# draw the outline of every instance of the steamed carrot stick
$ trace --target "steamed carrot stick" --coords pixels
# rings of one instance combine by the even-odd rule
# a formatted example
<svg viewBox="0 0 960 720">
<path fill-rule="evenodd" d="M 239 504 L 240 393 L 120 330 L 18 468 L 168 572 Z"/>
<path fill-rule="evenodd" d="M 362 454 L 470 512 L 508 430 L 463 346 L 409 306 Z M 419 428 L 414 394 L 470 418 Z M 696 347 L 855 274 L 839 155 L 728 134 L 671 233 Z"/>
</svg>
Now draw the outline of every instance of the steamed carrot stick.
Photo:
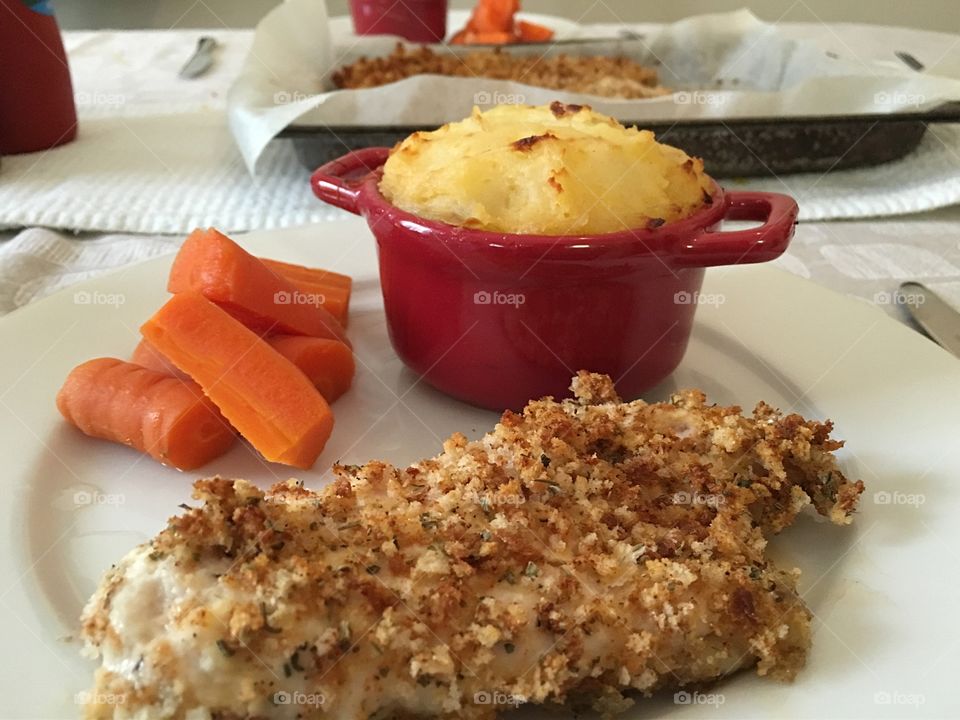
<svg viewBox="0 0 960 720">
<path fill-rule="evenodd" d="M 332 403 L 350 388 L 355 370 L 352 350 L 339 341 L 304 336 L 278 335 L 265 338 L 268 343 L 297 367 L 321 393 L 328 403 Z M 141 339 L 134 352 L 131 361 L 139 366 L 174 377 L 190 378 L 145 339 Z"/>
<path fill-rule="evenodd" d="M 320 392 L 328 403 L 332 403 L 350 388 L 355 370 L 355 365 L 352 351 L 342 343 L 331 340 L 301 336 L 278 335 L 267 338 L 267 342 L 278 352 L 300 369 Z"/>
<path fill-rule="evenodd" d="M 190 377 L 182 372 L 145 339 L 141 339 L 134 351 L 131 357 L 131 362 L 144 368 L 175 377 L 184 378 Z"/>
<path fill-rule="evenodd" d="M 195 291 L 222 307 L 248 327 L 257 332 L 273 332 L 335 339 L 350 345 L 342 326 L 329 312 L 313 303 L 301 301 L 302 291 L 288 280 L 278 275 L 231 240 L 214 229 L 194 231 L 186 240 L 175 258 L 168 282 L 168 290 L 172 293 Z"/>
<path fill-rule="evenodd" d="M 554 35 L 553 30 L 544 26 L 529 21 L 519 20 L 515 25 L 516 32 L 521 40 L 527 42 L 546 42 L 552 39 Z"/>
<path fill-rule="evenodd" d="M 330 313 L 340 324 L 343 328 L 347 327 L 350 297 L 350 289 L 326 284 L 313 283 L 302 279 L 287 278 L 300 290 L 300 295 L 293 298 L 296 302 L 314 304 Z"/>
<path fill-rule="evenodd" d="M 277 274 L 285 278 L 299 288 L 303 294 L 303 299 L 315 302 L 333 315 L 343 327 L 347 328 L 349 305 L 352 283 L 352 279 L 348 276 L 321 269 L 314 269 L 260 257 L 261 262 Z"/>
<path fill-rule="evenodd" d="M 267 266 L 276 273 L 292 280 L 301 280 L 312 283 L 344 288 L 348 290 L 352 287 L 352 277 L 321 268 L 313 268 L 266 258 L 258 258 Z"/>
<path fill-rule="evenodd" d="M 81 364 L 70 373 L 57 396 L 57 406 L 63 416 L 87 435 L 124 444 L 147 454 L 161 462 L 183 470 L 195 469 L 224 453 L 235 440 L 234 432 L 214 405 L 192 381 L 180 379 L 113 358 L 99 358 Z"/>
<path fill-rule="evenodd" d="M 322 307 L 328 311 L 341 325 L 345 330 L 348 326 L 349 314 L 350 292 L 337 288 L 301 283 L 300 287 L 309 295 L 323 297 Z"/>
<path fill-rule="evenodd" d="M 141 327 L 142 335 L 178 368 L 192 377 L 233 426 L 268 460 L 304 468 L 312 466 L 332 432 L 334 418 L 326 401 L 304 374 L 260 337 L 222 308 L 198 293 L 189 291 L 176 294 Z"/>
</svg>

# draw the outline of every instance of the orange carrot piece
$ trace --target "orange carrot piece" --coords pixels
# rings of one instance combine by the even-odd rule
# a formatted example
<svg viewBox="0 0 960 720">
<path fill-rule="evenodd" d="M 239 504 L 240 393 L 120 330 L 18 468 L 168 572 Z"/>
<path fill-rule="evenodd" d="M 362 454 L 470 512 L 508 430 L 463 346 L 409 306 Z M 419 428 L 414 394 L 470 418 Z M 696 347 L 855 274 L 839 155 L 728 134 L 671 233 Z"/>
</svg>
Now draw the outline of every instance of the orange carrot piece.
<svg viewBox="0 0 960 720">
<path fill-rule="evenodd" d="M 299 302 L 308 302 L 318 305 L 328 311 L 345 328 L 347 327 L 352 280 L 347 276 L 336 274 L 325 275 L 327 271 L 309 269 L 260 258 L 262 262 L 273 271 L 289 280 L 301 291 L 301 295 L 293 298 Z M 283 266 L 290 268 L 300 268 L 303 272 L 296 270 L 286 270 Z M 345 277 L 346 283 L 342 282 Z"/>
<path fill-rule="evenodd" d="M 99 358 L 83 363 L 71 371 L 57 396 L 57 406 L 64 418 L 87 435 L 124 444 L 147 454 L 161 462 L 183 470 L 195 469 L 223 454 L 235 440 L 235 434 L 216 407 L 193 381 L 180 379 L 113 358 Z"/>
<path fill-rule="evenodd" d="M 554 32 L 550 28 L 528 21 L 520 20 L 516 22 L 516 31 L 522 41 L 529 42 L 547 42 L 553 38 Z"/>
<path fill-rule="evenodd" d="M 462 44 L 473 45 L 499 45 L 508 44 L 516 41 L 516 37 L 512 33 L 504 31 L 486 31 L 482 32 L 468 32 Z"/>
<path fill-rule="evenodd" d="M 291 280 L 302 280 L 310 283 L 342 288 L 350 290 L 352 286 L 352 277 L 325 269 L 308 267 L 266 258 L 258 258 L 268 267 L 276 273 Z"/>
<path fill-rule="evenodd" d="M 334 419 L 327 402 L 302 372 L 255 333 L 223 309 L 196 292 L 184 292 L 175 295 L 140 328 L 143 336 L 178 368 L 192 377 L 236 429 L 268 460 L 306 469 L 313 465 L 326 443 L 332 431 Z"/>
<path fill-rule="evenodd" d="M 350 388 L 355 370 L 355 364 L 351 349 L 339 341 L 305 336 L 278 335 L 265 338 L 271 346 L 303 372 L 330 404 Z M 190 379 L 188 375 L 181 371 L 151 344 L 145 339 L 140 340 L 130 361 L 142 367 L 171 376 Z"/>
<path fill-rule="evenodd" d="M 194 290 L 219 305 L 251 329 L 261 333 L 273 331 L 283 333 L 335 339 L 350 345 L 341 324 L 324 308 L 300 300 L 303 293 L 297 286 L 274 272 L 227 237 L 213 229 L 194 231 L 186 240 L 175 258 L 168 282 L 168 290 L 173 294 Z"/>
<path fill-rule="evenodd" d="M 453 35 L 451 44 L 506 44 L 516 41 L 518 37 L 514 27 L 514 16 L 520 9 L 519 0 L 479 0 L 470 17 L 465 27 Z"/>
<path fill-rule="evenodd" d="M 332 315 L 342 327 L 347 328 L 347 321 L 350 310 L 350 289 L 339 286 L 313 282 L 300 278 L 287 277 L 287 279 L 296 286 L 300 293 L 291 297 L 292 301 L 299 303 L 308 303 L 322 308 Z"/>
<path fill-rule="evenodd" d="M 301 370 L 329 403 L 333 402 L 350 388 L 355 370 L 355 365 L 352 350 L 339 341 L 301 336 L 278 335 L 267 338 L 267 342 L 277 351 Z"/>
<path fill-rule="evenodd" d="M 319 299 L 319 304 L 328 311 L 346 328 L 348 323 L 348 315 L 352 286 L 352 277 L 324 269 L 307 267 L 264 258 L 259 258 L 265 265 L 300 288 L 308 298 Z"/>
<path fill-rule="evenodd" d="M 480 0 L 473 13 L 469 25 L 470 29 L 479 34 L 504 32 L 512 34 L 513 26 L 513 17 L 519 10 L 519 0 Z"/>
<path fill-rule="evenodd" d="M 340 324 L 344 329 L 348 327 L 350 292 L 341 288 L 309 283 L 305 281 L 292 281 L 300 289 L 301 293 L 297 300 L 315 303 L 331 314 Z"/>
<path fill-rule="evenodd" d="M 134 351 L 131 357 L 131 362 L 142 367 L 171 376 L 183 378 L 190 377 L 181 371 L 145 339 L 141 339 Z"/>
</svg>

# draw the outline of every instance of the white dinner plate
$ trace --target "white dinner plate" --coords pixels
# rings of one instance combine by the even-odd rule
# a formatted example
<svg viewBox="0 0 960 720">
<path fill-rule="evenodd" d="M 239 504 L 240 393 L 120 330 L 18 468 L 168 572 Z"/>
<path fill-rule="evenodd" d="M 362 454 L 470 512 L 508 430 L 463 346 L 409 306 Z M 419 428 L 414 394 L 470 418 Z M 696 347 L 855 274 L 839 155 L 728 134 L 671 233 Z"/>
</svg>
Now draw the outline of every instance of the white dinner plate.
<svg viewBox="0 0 960 720">
<path fill-rule="evenodd" d="M 565 17 L 537 13 L 521 12 L 515 17 L 548 27 L 554 31 L 554 40 L 572 39 L 579 36 L 581 27 L 577 22 Z M 349 15 L 330 17 L 328 23 L 332 35 L 339 40 L 346 38 L 355 37 L 352 19 Z M 447 37 L 464 27 L 469 19 L 472 11 L 459 9 L 449 10 L 447 22 Z"/>
<path fill-rule="evenodd" d="M 637 703 L 636 717 L 783 718 L 955 717 L 960 706 L 956 683 L 960 661 L 960 581 L 960 362 L 924 338 L 868 306 L 767 266 L 709 270 L 688 355 L 669 381 L 647 395 L 661 400 L 675 387 L 700 386 L 714 401 L 751 407 L 761 398 L 786 410 L 836 421 L 836 435 L 849 443 L 839 454 L 846 474 L 864 479 L 867 488 L 853 526 L 842 529 L 806 516 L 774 542 L 779 560 L 802 568 L 801 590 L 816 616 L 810 661 L 795 683 L 784 685 L 746 672 L 675 703 L 672 693 Z M 90 686 L 94 664 L 78 655 L 77 617 L 103 571 L 135 545 L 153 536 L 189 497 L 193 474 L 168 469 L 125 448 L 83 437 L 59 418 L 54 394 L 73 365 L 94 356 L 128 357 L 138 339 L 138 327 L 164 300 L 169 258 L 160 258 L 75 287 L 0 319 L 0 401 L 3 501 L 0 505 L 0 717 L 77 718 L 77 694 Z M 494 425 L 496 416 L 442 396 L 404 369 L 388 344 L 371 235 L 360 219 L 305 228 L 252 234 L 239 240 L 256 254 L 334 269 L 355 276 L 356 286 L 350 329 L 359 364 L 354 388 L 335 404 L 337 428 L 314 471 L 297 473 L 311 488 L 322 485 L 333 460 L 357 463 L 374 458 L 401 464 L 439 452 L 442 439 L 457 430 L 475 438 Z M 206 473 L 248 478 L 264 485 L 293 474 L 290 469 L 262 462 L 242 444 L 204 469 Z"/>
</svg>

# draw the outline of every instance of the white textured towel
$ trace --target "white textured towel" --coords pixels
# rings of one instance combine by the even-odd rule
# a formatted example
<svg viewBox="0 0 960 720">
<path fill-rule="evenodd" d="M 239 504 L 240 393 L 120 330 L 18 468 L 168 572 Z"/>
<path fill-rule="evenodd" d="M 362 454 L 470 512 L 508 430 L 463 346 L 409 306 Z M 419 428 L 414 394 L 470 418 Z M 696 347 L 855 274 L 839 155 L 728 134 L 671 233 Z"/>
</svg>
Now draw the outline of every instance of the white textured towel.
<svg viewBox="0 0 960 720">
<path fill-rule="evenodd" d="M 215 226 L 228 232 L 294 226 L 341 216 L 343 212 L 322 203 L 311 194 L 308 171 L 299 164 L 289 143 L 276 143 L 265 157 L 257 177 L 248 174 L 219 113 L 195 112 L 127 118 L 94 117 L 83 122 L 80 139 L 35 159 L 31 156 L 4 157 L 0 190 L 0 224 L 11 226 L 42 226 L 75 230 L 120 231 L 147 233 L 185 233 L 200 226 Z"/>
<path fill-rule="evenodd" d="M 892 216 L 924 211 L 960 203 L 960 125 L 930 125 L 918 149 L 906 158 L 874 167 L 823 174 L 788 175 L 777 178 L 743 180 L 744 186 L 753 189 L 787 193 L 796 198 L 800 207 L 800 220 L 821 220 Z"/>
<path fill-rule="evenodd" d="M 161 255 L 175 252 L 180 243 L 180 238 L 164 237 L 107 235 L 102 237 L 78 239 L 69 237 L 41 228 L 30 228 L 0 245 L 0 315 L 13 310 L 81 281 L 98 276 L 115 269 Z"/>
</svg>

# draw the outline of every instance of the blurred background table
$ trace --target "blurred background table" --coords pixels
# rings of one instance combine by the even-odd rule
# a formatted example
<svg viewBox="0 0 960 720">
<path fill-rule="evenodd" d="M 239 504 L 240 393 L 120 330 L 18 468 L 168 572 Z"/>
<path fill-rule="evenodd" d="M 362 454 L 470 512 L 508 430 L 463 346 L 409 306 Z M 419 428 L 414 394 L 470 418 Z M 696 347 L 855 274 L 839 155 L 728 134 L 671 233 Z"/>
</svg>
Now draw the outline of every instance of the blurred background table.
<svg viewBox="0 0 960 720">
<path fill-rule="evenodd" d="M 731 11 L 747 6 L 760 18 L 769 22 L 808 23 L 874 23 L 960 34 L 960 13 L 956 12 L 956 0 L 917 0 L 913 2 L 898 0 L 873 0 L 869 2 L 838 2 L 831 0 L 679 0 L 666 3 L 640 0 L 523 0 L 523 9 L 529 12 L 560 15 L 584 23 L 607 23 L 670 22 L 696 14 Z M 270 8 L 277 4 L 277 0 L 124 0 L 120 2 L 105 2 L 101 0 L 52 0 L 62 27 L 67 29 L 227 27 L 232 28 L 252 27 Z M 347 14 L 348 0 L 326 0 L 331 15 Z M 449 0 L 452 9 L 466 9 L 475 5 L 474 0 Z"/>
<path fill-rule="evenodd" d="M 290 177 L 293 151 L 279 150 L 256 179 L 249 177 L 230 143 L 223 118 L 227 90 L 250 46 L 252 31 L 223 28 L 252 24 L 270 3 L 199 2 L 124 3 L 122 11 L 111 3 L 110 25 L 147 24 L 178 29 L 121 33 L 106 31 L 67 31 L 64 38 L 71 58 L 78 99 L 93 101 L 81 110 L 81 140 L 85 121 L 138 151 L 138 162 L 173 180 L 197 158 L 183 156 L 183 167 L 171 167 L 167 158 L 151 151 L 149 136 L 127 131 L 148 114 L 161 113 L 169 124 L 152 129 L 176 135 L 195 128 L 210 135 L 215 159 L 203 167 L 214 182 L 237 185 L 228 199 L 238 217 L 235 231 L 265 225 L 243 225 L 262 213 L 258 201 L 277 177 Z M 930 212 L 885 218 L 801 223 L 791 250 L 776 265 L 833 289 L 879 305 L 889 314 L 905 321 L 904 308 L 897 303 L 895 291 L 901 280 L 923 280 L 960 308 L 960 206 Z M 10 227 L 0 231 L 0 313 L 5 313 L 73 283 L 123 265 L 176 250 L 185 223 L 203 226 L 218 217 L 201 213 L 180 218 L 175 232 L 162 216 L 153 220 L 129 207 L 129 227 L 108 216 L 97 226 L 98 196 L 91 191 L 86 228 L 113 230 L 72 234 L 70 222 L 21 222 L 24 226 L 47 224 L 59 231 Z M 849 4 L 821 2 L 751 3 L 762 18 L 781 22 L 780 28 L 795 37 L 812 39 L 828 49 L 855 53 L 867 62 L 895 62 L 893 50 L 906 50 L 922 58 L 930 71 L 960 77 L 960 36 L 936 32 L 821 21 L 849 17 Z M 880 2 L 863 5 L 862 12 L 877 13 L 881 6 L 891 11 L 874 17 L 924 26 L 960 31 L 960 17 L 951 3 L 908 3 Z M 221 44 L 214 70 L 198 81 L 174 83 L 171 79 L 201 34 L 212 34 Z M 264 226 L 297 225 L 339 217 L 311 199 L 305 176 L 289 206 L 269 210 L 277 216 Z M 633 21 L 676 19 L 660 5 L 625 2 L 596 3 L 582 20 L 614 23 L 621 13 Z M 57 8 L 65 27 L 92 27 L 105 20 L 96 15 L 100 3 L 71 1 Z M 28 187 L 27 179 L 43 169 L 42 153 L 25 165 L 22 158 L 5 158 L 0 185 Z M 540 3 L 530 0 L 524 7 L 534 12 L 551 12 L 576 18 L 585 4 L 570 2 Z M 668 6 L 676 15 L 733 8 L 742 3 L 677 3 Z M 960 169 L 960 156 L 945 145 L 944 158 Z M 190 198 L 171 197 L 171 206 L 188 207 Z M 111 77 L 109 85 L 87 84 L 105 74 Z M 214 27 L 214 31 L 185 30 L 191 25 Z M 133 50 L 117 53 L 118 43 Z M 198 125 L 181 124 L 187 116 Z M 150 82 L 161 75 L 167 82 Z M 116 73 L 118 63 L 127 72 Z"/>
</svg>

